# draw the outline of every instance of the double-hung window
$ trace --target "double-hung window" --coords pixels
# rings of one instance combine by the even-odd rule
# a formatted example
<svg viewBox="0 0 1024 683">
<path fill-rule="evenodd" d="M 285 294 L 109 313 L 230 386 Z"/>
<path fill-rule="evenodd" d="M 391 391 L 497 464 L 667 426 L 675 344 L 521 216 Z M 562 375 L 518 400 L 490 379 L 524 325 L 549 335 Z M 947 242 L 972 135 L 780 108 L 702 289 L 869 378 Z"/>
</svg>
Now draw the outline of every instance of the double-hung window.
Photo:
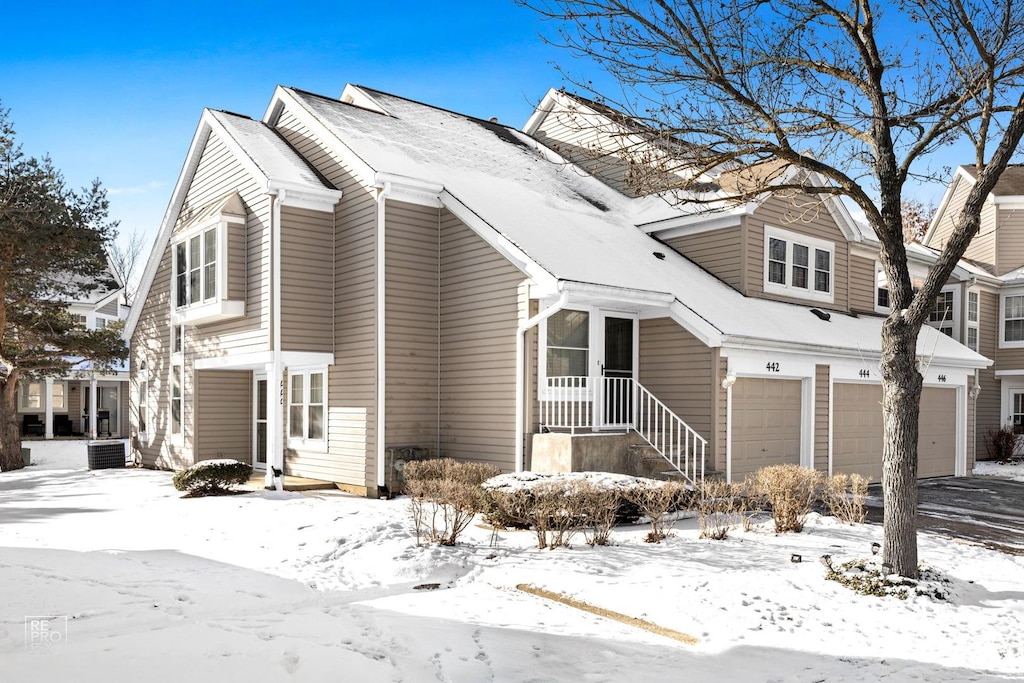
<svg viewBox="0 0 1024 683">
<path fill-rule="evenodd" d="M 67 410 L 66 395 L 66 384 L 63 382 L 54 382 L 52 385 L 52 392 L 51 397 L 52 409 L 56 411 L 63 411 Z"/>
<path fill-rule="evenodd" d="M 967 321 L 965 346 L 976 352 L 979 350 L 979 293 L 976 291 L 968 291 Z"/>
<path fill-rule="evenodd" d="M 316 445 L 325 442 L 326 425 L 325 421 L 326 391 L 326 371 L 322 369 L 289 371 L 289 419 L 288 432 L 290 440 Z"/>
<path fill-rule="evenodd" d="M 43 408 L 43 382 L 30 382 L 22 385 L 20 407 L 24 410 L 39 410 Z"/>
<path fill-rule="evenodd" d="M 171 402 L 171 433 L 177 435 L 182 434 L 183 400 L 183 365 L 172 365 L 171 380 L 171 390 L 170 394 Z"/>
<path fill-rule="evenodd" d="M 776 228 L 765 227 L 765 292 L 792 297 L 809 299 L 832 303 L 834 296 L 833 291 L 834 247 L 832 243 Z"/>
<path fill-rule="evenodd" d="M 927 322 L 947 336 L 954 337 L 954 331 L 953 315 L 954 305 L 954 293 L 951 289 L 942 292 L 937 296 Z"/>
<path fill-rule="evenodd" d="M 175 280 L 176 284 L 175 305 L 178 309 L 215 300 L 217 292 L 217 244 L 218 227 L 212 227 L 191 236 L 175 244 Z"/>
<path fill-rule="evenodd" d="M 1002 345 L 1009 347 L 1024 347 L 1024 294 L 1003 295 L 1001 316 L 1002 328 Z"/>
</svg>

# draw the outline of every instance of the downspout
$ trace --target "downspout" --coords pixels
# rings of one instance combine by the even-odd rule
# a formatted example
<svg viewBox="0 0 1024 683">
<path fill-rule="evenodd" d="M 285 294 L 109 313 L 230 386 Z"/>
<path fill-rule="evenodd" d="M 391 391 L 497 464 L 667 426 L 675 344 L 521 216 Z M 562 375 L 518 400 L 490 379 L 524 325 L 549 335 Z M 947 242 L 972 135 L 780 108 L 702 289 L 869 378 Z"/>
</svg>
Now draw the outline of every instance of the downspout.
<svg viewBox="0 0 1024 683">
<path fill-rule="evenodd" d="M 385 293 L 386 286 L 385 257 L 385 204 L 392 190 L 391 182 L 385 182 L 378 192 L 377 199 L 377 238 L 376 243 L 377 265 L 376 279 L 377 291 L 376 323 L 377 331 L 376 337 L 377 365 L 376 418 L 377 482 L 379 496 L 387 492 L 385 467 L 386 463 L 385 434 L 386 370 L 386 336 Z"/>
<path fill-rule="evenodd" d="M 536 315 L 520 323 L 517 329 L 516 342 L 516 401 L 515 405 L 516 415 L 515 419 L 516 431 L 515 456 L 515 467 L 517 472 L 523 471 L 524 465 L 524 439 L 525 429 L 525 333 L 567 305 L 568 291 L 563 289 L 557 301 Z M 529 296 L 526 302 L 528 312 Z"/>
<path fill-rule="evenodd" d="M 275 410 L 268 410 L 268 435 L 267 442 L 270 446 L 265 482 L 266 488 L 276 488 L 283 491 L 284 449 L 283 414 L 286 391 L 283 378 L 281 339 L 281 207 L 285 191 L 282 189 L 276 192 L 268 192 L 272 205 L 270 221 L 271 243 L 271 323 L 270 327 L 271 345 L 271 365 L 269 375 L 273 382 L 270 386 L 277 386 L 279 390 L 279 401 Z M 278 471 L 281 476 L 275 476 Z"/>
<path fill-rule="evenodd" d="M 726 483 L 732 483 L 732 416 L 733 386 L 736 380 L 736 375 L 729 375 L 722 381 L 722 385 L 726 390 L 726 438 L 725 442 L 726 458 Z"/>
</svg>

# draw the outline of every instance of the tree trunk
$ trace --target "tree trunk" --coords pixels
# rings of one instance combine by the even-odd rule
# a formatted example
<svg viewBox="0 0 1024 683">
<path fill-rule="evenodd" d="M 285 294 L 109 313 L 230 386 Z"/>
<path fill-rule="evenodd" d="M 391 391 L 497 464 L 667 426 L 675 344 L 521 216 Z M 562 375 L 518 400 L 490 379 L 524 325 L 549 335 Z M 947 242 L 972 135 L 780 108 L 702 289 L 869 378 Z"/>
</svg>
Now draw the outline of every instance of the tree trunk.
<svg viewBox="0 0 1024 683">
<path fill-rule="evenodd" d="M 17 421 L 17 373 L 13 373 L 9 378 L 0 385 L 0 472 L 19 469 L 24 467 L 21 451 L 21 442 L 20 427 Z"/>
<path fill-rule="evenodd" d="M 884 519 L 883 524 L 883 563 L 891 568 L 891 572 L 910 578 L 918 577 L 917 531 L 917 480 L 919 415 L 923 378 L 917 367 L 916 341 L 920 326 L 907 324 L 899 312 L 894 312 L 884 323 L 882 333 L 882 360 L 881 365 L 883 396 L 883 423 L 882 482 Z"/>
</svg>

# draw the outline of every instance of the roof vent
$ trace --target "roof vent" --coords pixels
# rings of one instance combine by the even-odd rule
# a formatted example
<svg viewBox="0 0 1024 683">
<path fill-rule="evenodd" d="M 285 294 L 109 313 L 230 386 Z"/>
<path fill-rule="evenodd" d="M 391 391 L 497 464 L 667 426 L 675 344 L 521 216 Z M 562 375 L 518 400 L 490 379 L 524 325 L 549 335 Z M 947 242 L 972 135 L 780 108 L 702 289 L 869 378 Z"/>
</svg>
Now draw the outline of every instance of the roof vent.
<svg viewBox="0 0 1024 683">
<path fill-rule="evenodd" d="M 653 252 L 653 254 L 656 258 L 660 260 L 664 260 L 667 256 L 662 252 Z"/>
<path fill-rule="evenodd" d="M 499 123 L 499 121 L 498 117 L 490 117 L 489 120 L 490 123 Z"/>
<path fill-rule="evenodd" d="M 827 322 L 830 320 L 830 314 L 819 309 L 815 308 L 810 310 L 811 314 L 812 313 L 820 319 Z"/>
</svg>

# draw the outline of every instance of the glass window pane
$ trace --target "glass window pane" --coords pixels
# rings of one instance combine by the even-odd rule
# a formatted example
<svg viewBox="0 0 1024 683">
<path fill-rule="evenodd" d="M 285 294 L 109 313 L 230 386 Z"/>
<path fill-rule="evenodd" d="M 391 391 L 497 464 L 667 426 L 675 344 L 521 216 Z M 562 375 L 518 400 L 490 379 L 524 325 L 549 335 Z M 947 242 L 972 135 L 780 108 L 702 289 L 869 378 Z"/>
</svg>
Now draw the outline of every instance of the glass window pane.
<svg viewBox="0 0 1024 683">
<path fill-rule="evenodd" d="M 808 263 L 808 257 L 809 251 L 807 246 L 794 243 L 793 246 L 793 264 L 807 267 Z"/>
<path fill-rule="evenodd" d="M 887 288 L 878 288 L 877 293 L 877 304 L 879 307 L 888 308 L 889 306 L 889 292 Z"/>
<path fill-rule="evenodd" d="M 785 263 L 771 261 L 769 264 L 769 281 L 778 284 L 785 284 Z"/>
<path fill-rule="evenodd" d="M 289 437 L 302 438 L 304 433 L 303 416 L 303 405 L 291 405 L 289 412 Z"/>
<path fill-rule="evenodd" d="M 215 264 L 204 266 L 203 281 L 204 279 L 203 290 L 203 294 L 204 300 L 215 298 L 216 294 L 216 268 Z"/>
<path fill-rule="evenodd" d="M 583 311 L 563 310 L 555 313 L 547 319 L 547 342 L 549 346 L 554 346 L 580 348 L 589 348 L 589 314 Z"/>
<path fill-rule="evenodd" d="M 323 421 L 323 413 L 324 409 L 323 405 L 318 405 L 314 406 L 310 405 L 308 414 L 309 416 L 309 431 L 308 438 L 320 440 L 324 438 Z"/>
<path fill-rule="evenodd" d="M 548 377 L 573 376 L 587 376 L 588 351 L 580 349 L 548 348 L 547 373 Z"/>
<path fill-rule="evenodd" d="M 978 313 L 979 301 L 977 292 L 968 292 L 968 321 L 973 322 L 978 322 Z"/>
<path fill-rule="evenodd" d="M 976 351 L 978 350 L 978 328 L 969 327 L 967 330 L 967 345 L 971 350 Z"/>
<path fill-rule="evenodd" d="M 1010 296 L 1005 298 L 1005 319 L 1020 318 L 1024 318 L 1024 296 Z"/>
<path fill-rule="evenodd" d="M 52 391 L 52 402 L 53 408 L 62 410 L 66 408 L 65 399 L 65 385 L 59 382 L 53 384 Z"/>
<path fill-rule="evenodd" d="M 793 266 L 792 271 L 792 286 L 794 287 L 806 289 L 808 285 L 808 268 L 797 266 Z"/>
<path fill-rule="evenodd" d="M 831 255 L 828 251 L 822 250 L 815 250 L 815 268 L 818 270 L 826 271 L 830 272 Z"/>
<path fill-rule="evenodd" d="M 830 291 L 830 273 L 816 270 L 815 273 L 815 290 L 819 292 L 824 292 L 826 293 Z"/>
<path fill-rule="evenodd" d="M 1019 319 L 1017 320 L 1006 320 L 1005 325 L 1005 333 L 1004 337 L 1005 341 L 1024 341 L 1024 320 Z"/>
<path fill-rule="evenodd" d="M 293 404 L 302 404 L 304 401 L 304 375 L 291 375 L 291 395 L 290 402 Z"/>
<path fill-rule="evenodd" d="M 323 404 L 323 373 L 311 373 L 309 376 L 310 383 L 309 396 L 309 404 Z"/>
<path fill-rule="evenodd" d="M 212 229 L 204 232 L 204 258 L 203 263 L 206 265 L 215 263 L 216 259 L 216 229 Z"/>
<path fill-rule="evenodd" d="M 769 259 L 775 261 L 786 261 L 786 241 L 775 238 L 769 238 Z"/>
</svg>

